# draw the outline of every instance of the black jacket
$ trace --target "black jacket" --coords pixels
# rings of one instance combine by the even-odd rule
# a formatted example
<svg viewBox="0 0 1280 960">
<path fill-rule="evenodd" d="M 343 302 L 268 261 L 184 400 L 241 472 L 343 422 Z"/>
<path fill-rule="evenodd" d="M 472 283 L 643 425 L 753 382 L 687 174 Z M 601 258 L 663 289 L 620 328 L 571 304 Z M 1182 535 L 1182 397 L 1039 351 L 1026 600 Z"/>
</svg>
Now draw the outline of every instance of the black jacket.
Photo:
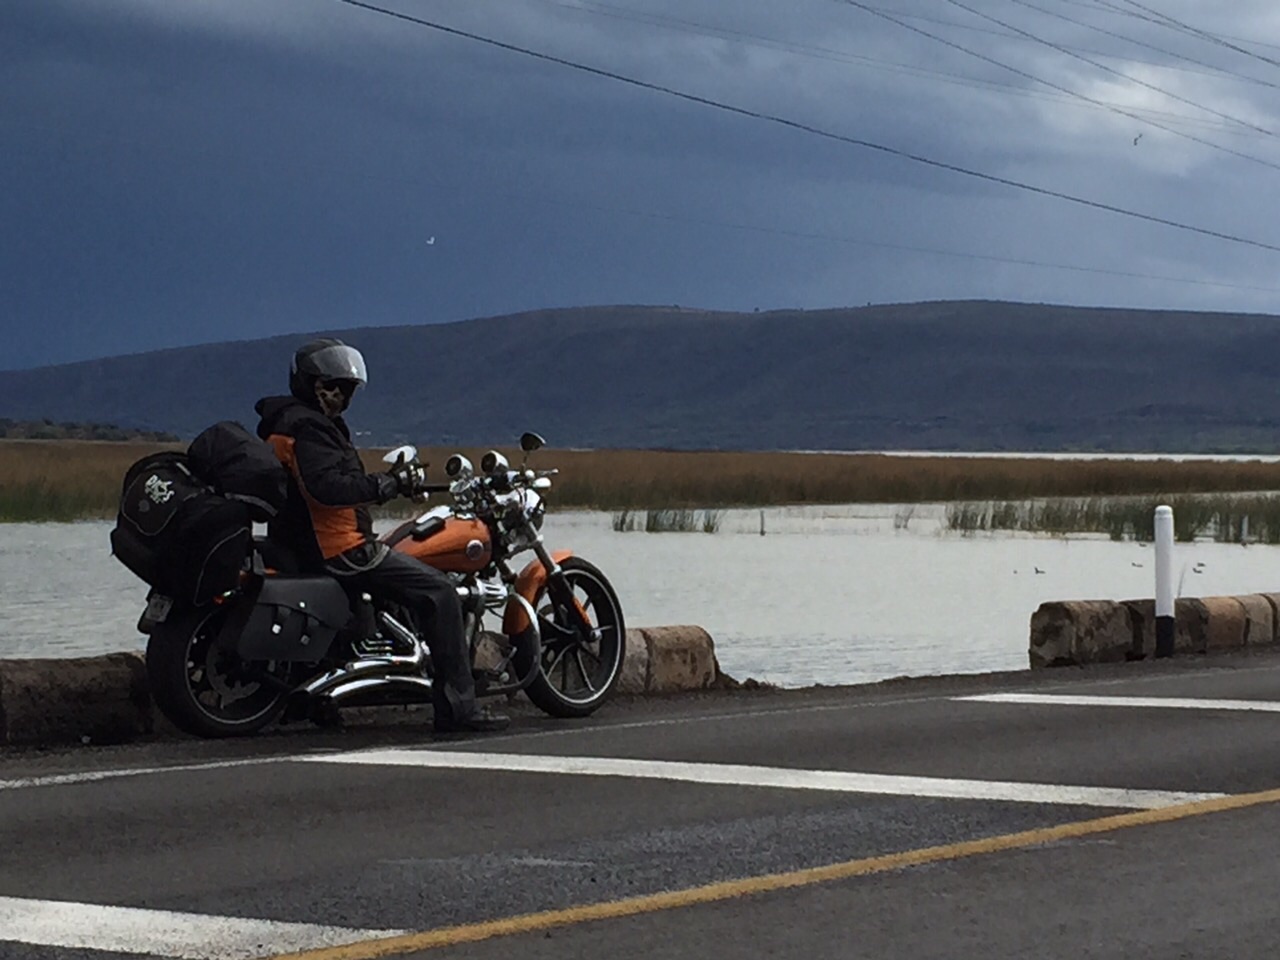
<svg viewBox="0 0 1280 960">
<path fill-rule="evenodd" d="M 350 431 L 342 418 L 331 419 L 315 408 L 291 396 L 265 397 L 254 406 L 261 418 L 257 434 L 272 444 L 280 461 L 288 468 L 291 478 L 288 501 L 270 527 L 270 537 L 294 548 L 306 569 L 319 569 L 323 561 L 374 539 L 369 504 L 384 502 L 394 495 L 395 485 L 386 474 L 368 474 L 350 438 Z"/>
</svg>

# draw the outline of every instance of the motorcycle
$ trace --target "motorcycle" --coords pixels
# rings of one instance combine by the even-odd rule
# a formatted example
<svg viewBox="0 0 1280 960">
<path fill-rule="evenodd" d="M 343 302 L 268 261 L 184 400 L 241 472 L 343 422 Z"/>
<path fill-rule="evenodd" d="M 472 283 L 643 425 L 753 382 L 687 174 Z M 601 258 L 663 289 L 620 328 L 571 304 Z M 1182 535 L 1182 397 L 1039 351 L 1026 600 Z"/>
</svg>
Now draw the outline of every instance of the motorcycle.
<svg viewBox="0 0 1280 960">
<path fill-rule="evenodd" d="M 249 735 L 280 718 L 333 722 L 342 706 L 430 702 L 433 678 L 430 654 L 413 611 L 366 594 L 351 596 L 332 576 L 299 574 L 280 545 L 256 537 L 237 588 L 200 607 L 151 591 L 138 628 L 148 635 L 145 664 L 153 698 L 160 711 L 181 730 L 206 738 Z M 463 608 L 467 640 L 479 697 L 513 696 L 521 691 L 546 714 L 568 718 L 588 716 L 607 701 L 618 681 L 625 652 L 624 614 L 612 584 L 596 566 L 568 551 L 549 551 L 541 533 L 547 493 L 558 470 L 530 470 L 528 456 L 546 443 L 537 433 L 522 435 L 523 463 L 516 469 L 496 450 L 484 454 L 478 472 L 467 458 L 457 453 L 446 462 L 447 484 L 421 484 L 417 498 L 448 491 L 453 504 L 428 509 L 380 537 L 383 544 L 444 572 L 454 583 Z M 404 445 L 383 458 L 390 464 L 420 466 L 416 448 Z M 530 550 L 534 556 L 518 572 L 510 561 Z"/>
</svg>

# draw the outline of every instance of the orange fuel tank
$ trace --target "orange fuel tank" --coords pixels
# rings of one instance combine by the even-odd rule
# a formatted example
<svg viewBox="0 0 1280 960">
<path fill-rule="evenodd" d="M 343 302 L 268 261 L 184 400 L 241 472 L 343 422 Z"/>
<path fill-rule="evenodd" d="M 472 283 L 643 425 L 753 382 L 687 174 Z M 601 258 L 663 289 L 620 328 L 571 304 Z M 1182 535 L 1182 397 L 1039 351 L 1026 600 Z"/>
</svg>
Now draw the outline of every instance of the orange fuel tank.
<svg viewBox="0 0 1280 960">
<path fill-rule="evenodd" d="M 442 528 L 420 541 L 408 536 L 396 543 L 392 549 L 409 555 L 439 570 L 454 572 L 476 572 L 488 565 L 492 556 L 492 547 L 489 530 L 482 521 L 472 518 L 447 517 Z"/>
</svg>

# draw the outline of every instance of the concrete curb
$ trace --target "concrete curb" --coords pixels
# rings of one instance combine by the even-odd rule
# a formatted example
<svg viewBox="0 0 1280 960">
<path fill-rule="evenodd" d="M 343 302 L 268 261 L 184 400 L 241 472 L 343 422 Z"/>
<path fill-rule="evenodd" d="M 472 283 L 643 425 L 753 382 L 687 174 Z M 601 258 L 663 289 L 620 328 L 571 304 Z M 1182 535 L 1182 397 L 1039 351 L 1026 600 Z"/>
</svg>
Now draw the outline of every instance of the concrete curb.
<svg viewBox="0 0 1280 960">
<path fill-rule="evenodd" d="M 1030 625 L 1029 661 L 1032 669 L 1063 665 L 1078 665 L 1144 659 L 1155 655 L 1155 610 L 1154 599 L 1118 601 L 1046 601 L 1033 613 Z M 1280 639 L 1280 593 L 1176 599 L 1175 604 L 1174 654 L 1201 654 L 1275 643 Z"/>
<path fill-rule="evenodd" d="M 181 735 L 154 709 L 147 685 L 144 657 L 135 652 L 121 652 L 94 657 L 67 659 L 0 659 L 0 744 L 36 746 L 73 743 L 122 743 L 153 733 Z M 722 680 L 711 636 L 701 627 L 689 625 L 636 628 L 627 630 L 627 648 L 617 693 L 636 695 L 663 694 L 712 688 Z"/>
</svg>

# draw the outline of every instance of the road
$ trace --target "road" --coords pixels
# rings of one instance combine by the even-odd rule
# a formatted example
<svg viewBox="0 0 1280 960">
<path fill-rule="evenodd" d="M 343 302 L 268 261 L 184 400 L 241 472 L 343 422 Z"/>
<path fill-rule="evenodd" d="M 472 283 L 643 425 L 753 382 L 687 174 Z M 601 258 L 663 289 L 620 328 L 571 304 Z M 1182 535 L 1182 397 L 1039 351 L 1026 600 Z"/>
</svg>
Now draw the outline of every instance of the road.
<svg viewBox="0 0 1280 960">
<path fill-rule="evenodd" d="M 362 960 L 373 957 L 492 958 L 640 957 L 1109 958 L 1273 958 L 1280 939 L 1280 654 L 1252 655 L 893 683 L 861 688 L 726 693 L 618 702 L 582 724 L 520 714 L 508 733 L 482 738 L 437 740 L 412 716 L 384 726 L 290 731 L 235 743 L 165 742 L 81 750 L 0 752 L 0 956 L 8 960 L 85 960 L 145 956 Z"/>
</svg>

